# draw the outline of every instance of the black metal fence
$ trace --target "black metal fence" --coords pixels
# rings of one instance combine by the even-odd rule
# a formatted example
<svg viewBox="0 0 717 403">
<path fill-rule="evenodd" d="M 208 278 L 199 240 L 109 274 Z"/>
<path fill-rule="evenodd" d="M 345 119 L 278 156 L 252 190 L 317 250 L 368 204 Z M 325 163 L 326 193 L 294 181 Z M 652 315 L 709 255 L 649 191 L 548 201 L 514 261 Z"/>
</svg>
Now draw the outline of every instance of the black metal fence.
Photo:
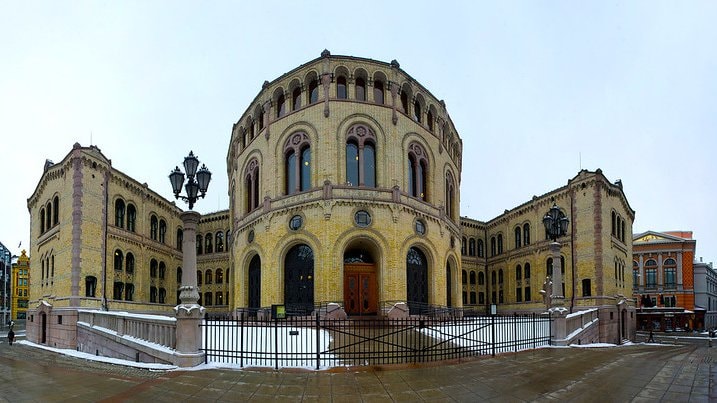
<svg viewBox="0 0 717 403">
<path fill-rule="evenodd" d="M 320 315 L 258 321 L 244 312 L 234 316 L 208 317 L 203 321 L 203 349 L 207 362 L 225 363 L 242 367 L 301 367 L 318 369 L 345 366 L 420 363 L 532 349 L 550 344 L 550 317 L 546 315 L 459 317 L 442 318 L 412 317 L 399 319 L 371 318 L 341 320 L 335 319 L 321 319 Z"/>
</svg>

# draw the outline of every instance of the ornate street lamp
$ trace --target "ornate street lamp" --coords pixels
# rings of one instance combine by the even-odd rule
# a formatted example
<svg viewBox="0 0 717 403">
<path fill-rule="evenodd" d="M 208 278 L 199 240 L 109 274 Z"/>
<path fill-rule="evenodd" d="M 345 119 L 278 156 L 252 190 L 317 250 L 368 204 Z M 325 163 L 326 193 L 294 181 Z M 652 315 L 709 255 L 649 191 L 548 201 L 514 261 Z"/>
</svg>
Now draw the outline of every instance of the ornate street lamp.
<svg viewBox="0 0 717 403">
<path fill-rule="evenodd" d="M 191 150 L 183 163 L 188 181 L 184 186 L 185 174 L 177 166 L 169 175 L 170 182 L 176 199 L 181 199 L 189 204 L 189 210 L 181 213 L 180 217 L 183 223 L 183 239 L 182 244 L 183 266 L 181 282 L 179 293 L 180 304 L 174 308 L 177 321 L 176 349 L 180 366 L 194 366 L 204 361 L 204 353 L 200 351 L 202 337 L 199 325 L 204 314 L 205 308 L 198 304 L 199 296 L 197 284 L 196 232 L 200 214 L 192 209 L 197 199 L 205 197 L 211 177 L 211 173 L 204 164 L 198 171 L 199 161 Z M 180 195 L 183 185 L 187 196 Z"/>
<path fill-rule="evenodd" d="M 559 207 L 554 203 L 543 219 L 544 226 L 549 237 L 552 241 L 550 244 L 550 249 L 552 256 L 552 287 L 550 299 L 551 310 L 555 308 L 559 309 L 563 309 L 564 302 L 564 298 L 562 290 L 562 274 L 560 250 L 561 246 L 557 239 L 567 234 L 567 229 L 569 221 L 567 217 L 561 212 Z"/>
<path fill-rule="evenodd" d="M 211 173 L 204 164 L 197 172 L 199 161 L 191 150 L 189 156 L 185 157 L 183 165 L 185 169 L 186 175 L 188 180 L 185 188 L 187 196 L 180 195 L 185 178 L 185 174 L 177 167 L 170 173 L 169 177 L 173 190 L 176 199 L 181 199 L 189 204 L 189 209 L 192 209 L 197 199 L 205 197 L 211 177 Z"/>
</svg>

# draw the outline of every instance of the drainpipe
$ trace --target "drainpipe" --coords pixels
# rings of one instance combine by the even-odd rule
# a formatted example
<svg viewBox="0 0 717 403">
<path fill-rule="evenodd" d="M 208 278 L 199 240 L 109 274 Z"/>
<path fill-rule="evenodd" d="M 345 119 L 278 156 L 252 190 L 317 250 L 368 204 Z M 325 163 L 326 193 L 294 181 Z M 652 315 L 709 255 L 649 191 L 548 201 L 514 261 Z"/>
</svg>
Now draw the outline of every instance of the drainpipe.
<svg viewBox="0 0 717 403">
<path fill-rule="evenodd" d="M 576 222 L 574 200 L 574 188 L 571 188 L 570 193 L 570 201 L 571 228 L 570 246 L 571 252 L 571 291 L 570 313 L 573 313 L 573 308 L 574 310 L 576 288 L 575 286 L 576 282 L 575 273 L 576 256 L 575 249 L 575 242 L 574 242 L 576 235 L 575 226 Z"/>
</svg>

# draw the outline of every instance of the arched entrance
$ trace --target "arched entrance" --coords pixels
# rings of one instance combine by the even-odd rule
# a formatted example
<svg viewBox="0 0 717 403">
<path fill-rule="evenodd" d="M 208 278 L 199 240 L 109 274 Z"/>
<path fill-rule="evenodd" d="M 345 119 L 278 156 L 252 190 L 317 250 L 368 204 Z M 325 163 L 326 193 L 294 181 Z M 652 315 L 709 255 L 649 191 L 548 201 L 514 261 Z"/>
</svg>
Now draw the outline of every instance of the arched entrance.
<svg viewBox="0 0 717 403">
<path fill-rule="evenodd" d="M 452 272 L 451 267 L 449 261 L 446 265 L 446 305 L 447 307 L 451 307 L 453 306 L 452 301 Z"/>
<path fill-rule="evenodd" d="M 427 260 L 424 253 L 417 248 L 413 247 L 409 249 L 406 260 L 406 276 L 407 298 L 407 303 L 409 307 L 409 314 L 413 315 L 422 313 L 427 306 L 428 302 L 428 269 Z"/>
<path fill-rule="evenodd" d="M 348 315 L 376 315 L 378 306 L 378 295 L 376 273 L 376 265 L 372 256 L 366 249 L 350 249 L 344 252 L 344 309 Z"/>
<path fill-rule="evenodd" d="M 255 316 L 261 304 L 261 258 L 256 254 L 250 261 L 248 273 L 248 308 L 250 316 Z"/>
<path fill-rule="evenodd" d="M 291 315 L 304 315 L 311 314 L 314 308 L 314 257 L 312 249 L 304 244 L 294 246 L 290 249 L 285 258 L 284 265 L 284 301 L 287 313 Z"/>
<path fill-rule="evenodd" d="M 47 316 L 45 312 L 40 313 L 41 330 L 41 334 L 40 343 L 42 344 L 46 344 L 47 340 L 47 323 L 46 316 Z"/>
</svg>

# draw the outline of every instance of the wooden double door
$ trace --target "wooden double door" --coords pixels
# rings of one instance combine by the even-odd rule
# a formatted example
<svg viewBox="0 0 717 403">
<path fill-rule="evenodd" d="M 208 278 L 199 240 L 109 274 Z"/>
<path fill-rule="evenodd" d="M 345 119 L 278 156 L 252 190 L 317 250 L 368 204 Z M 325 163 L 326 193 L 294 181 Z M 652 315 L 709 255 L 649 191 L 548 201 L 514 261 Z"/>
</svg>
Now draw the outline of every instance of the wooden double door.
<svg viewBox="0 0 717 403">
<path fill-rule="evenodd" d="M 378 294 L 376 276 L 376 266 L 372 263 L 348 263 L 344 265 L 344 309 L 348 315 L 374 315 L 377 313 L 378 303 L 377 298 Z"/>
</svg>

